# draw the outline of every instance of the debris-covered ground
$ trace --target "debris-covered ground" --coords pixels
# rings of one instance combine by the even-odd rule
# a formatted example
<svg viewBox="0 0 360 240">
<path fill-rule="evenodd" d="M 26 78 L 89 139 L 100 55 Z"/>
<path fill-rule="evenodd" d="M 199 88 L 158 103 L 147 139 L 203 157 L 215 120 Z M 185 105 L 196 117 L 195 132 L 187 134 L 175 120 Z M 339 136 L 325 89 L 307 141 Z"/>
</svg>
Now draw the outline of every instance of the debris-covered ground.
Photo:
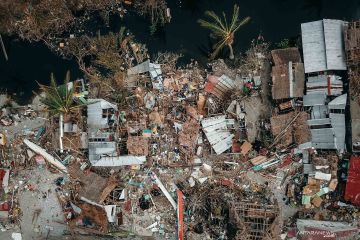
<svg viewBox="0 0 360 240">
<path fill-rule="evenodd" d="M 277 49 L 270 51 L 269 45 L 261 40 L 254 41 L 251 47 L 236 64 L 218 59 L 205 68 L 194 61 L 184 67 L 177 67 L 178 54 L 162 53 L 155 59 L 148 59 L 144 45 L 134 43 L 129 35 L 122 38 L 120 49 L 110 49 L 115 36 L 86 41 L 98 53 L 94 66 L 83 69 L 89 79 L 72 81 L 66 80 L 64 85 L 57 85 L 53 80 L 50 86 L 40 86 L 43 93 L 35 97 L 33 103 L 26 106 L 19 106 L 3 95 L 1 99 L 0 132 L 1 167 L 0 171 L 1 193 L 0 203 L 1 239 L 100 239 L 323 239 L 334 239 L 358 239 L 359 212 L 358 167 L 359 161 L 345 145 L 345 111 L 347 96 L 337 72 L 325 75 L 307 76 L 306 54 L 304 64 L 298 48 Z M 116 51 L 122 62 L 112 62 L 108 54 L 100 54 Z M 101 64 L 113 73 L 105 78 L 99 74 Z"/>
</svg>

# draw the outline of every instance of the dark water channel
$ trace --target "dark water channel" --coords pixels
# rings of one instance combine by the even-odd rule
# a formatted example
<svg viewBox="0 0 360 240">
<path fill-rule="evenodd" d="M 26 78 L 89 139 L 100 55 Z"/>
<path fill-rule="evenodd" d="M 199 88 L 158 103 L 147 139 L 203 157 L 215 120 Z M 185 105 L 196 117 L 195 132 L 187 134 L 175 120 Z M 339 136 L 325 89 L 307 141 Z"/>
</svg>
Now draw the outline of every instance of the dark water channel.
<svg viewBox="0 0 360 240">
<path fill-rule="evenodd" d="M 213 10 L 218 13 L 225 12 L 231 17 L 233 6 L 236 2 L 240 7 L 240 17 L 250 16 L 252 19 L 250 23 L 239 30 L 235 37 L 235 52 L 244 51 L 248 48 L 252 40 L 260 34 L 268 41 L 275 43 L 285 38 L 295 38 L 300 35 L 300 23 L 327 18 L 350 20 L 360 19 L 360 0 L 236 0 L 168 0 L 168 4 L 171 9 L 172 21 L 154 35 L 150 35 L 149 21 L 131 12 L 122 20 L 117 17 L 112 17 L 107 30 L 118 31 L 123 24 L 134 34 L 137 40 L 146 44 L 151 54 L 155 54 L 159 51 L 174 51 L 181 52 L 184 56 L 183 61 L 194 59 L 204 63 L 211 45 L 208 30 L 201 28 L 196 21 L 203 16 L 205 10 Z M 37 89 L 36 81 L 47 84 L 48 82 L 52 71 L 60 82 L 63 79 L 67 70 L 71 71 L 72 78 L 82 77 L 75 60 L 65 60 L 50 51 L 47 47 L 40 43 L 29 43 L 6 37 L 5 42 L 10 60 L 6 62 L 0 51 L 0 89 L 13 93 L 24 103 L 32 96 L 32 90 Z"/>
</svg>

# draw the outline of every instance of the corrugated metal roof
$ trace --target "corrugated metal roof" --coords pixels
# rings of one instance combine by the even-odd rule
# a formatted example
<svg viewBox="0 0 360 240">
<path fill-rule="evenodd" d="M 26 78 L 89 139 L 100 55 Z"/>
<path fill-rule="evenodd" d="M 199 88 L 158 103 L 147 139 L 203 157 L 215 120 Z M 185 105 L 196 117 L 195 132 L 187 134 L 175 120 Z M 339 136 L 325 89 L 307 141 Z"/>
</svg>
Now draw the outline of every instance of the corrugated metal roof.
<svg viewBox="0 0 360 240">
<path fill-rule="evenodd" d="M 329 109 L 345 109 L 347 100 L 347 94 L 343 94 L 343 95 L 337 97 L 333 100 L 329 102 L 328 107 L 329 105 Z"/>
<path fill-rule="evenodd" d="M 304 95 L 303 100 L 303 106 L 307 106 L 306 107 L 310 106 L 325 105 L 326 99 L 326 95 L 324 94 L 312 94 L 310 95 Z"/>
<path fill-rule="evenodd" d="M 344 22 L 340 20 L 335 20 L 326 19 L 322 20 L 311 22 L 301 24 L 302 40 L 304 60 L 305 69 L 305 73 L 318 72 L 328 70 L 346 70 L 344 47 L 343 40 L 343 30 Z"/>
<path fill-rule="evenodd" d="M 127 75 L 132 75 L 144 73 L 150 71 L 150 60 L 148 60 L 135 66 L 127 70 Z"/>
<path fill-rule="evenodd" d="M 308 125 L 310 126 L 325 125 L 329 124 L 331 123 L 329 118 L 325 118 L 323 119 L 315 119 L 307 120 Z"/>
<path fill-rule="evenodd" d="M 103 99 L 88 99 L 89 105 L 87 105 L 87 124 L 89 129 L 93 128 L 97 129 L 102 128 L 107 128 L 108 126 L 108 120 L 107 118 L 103 118 L 102 114 L 102 110 L 105 109 L 113 109 L 117 112 L 117 106 Z"/>
<path fill-rule="evenodd" d="M 306 23 L 301 24 L 302 41 L 304 61 L 305 73 L 315 72 L 320 71 L 326 70 L 326 54 L 324 38 L 323 24 L 322 20 L 317 21 Z"/>
<path fill-rule="evenodd" d="M 343 91 L 343 83 L 341 79 L 341 77 L 334 75 L 318 75 L 316 76 L 308 77 L 306 84 L 306 90 L 307 94 L 316 94 L 323 93 L 327 95 L 333 95 L 338 96 L 336 95 L 341 95 Z"/>
<path fill-rule="evenodd" d="M 345 127 L 345 116 L 344 114 L 330 113 L 329 115 L 335 136 L 335 141 L 337 150 L 341 152 L 342 151 L 345 149 L 345 136 L 346 132 Z"/>
<path fill-rule="evenodd" d="M 334 132 L 332 128 L 325 128 L 321 129 L 311 129 L 312 142 L 312 146 L 315 148 L 320 149 L 336 149 L 334 137 Z"/>
<path fill-rule="evenodd" d="M 231 134 L 227 127 L 226 115 L 222 115 L 220 116 L 219 116 L 203 119 L 201 123 L 205 134 L 212 147 L 216 153 L 216 154 L 220 154 L 231 148 L 232 144 L 232 139 L 235 135 Z"/>
<path fill-rule="evenodd" d="M 322 119 L 326 118 L 326 117 L 328 113 L 328 107 L 325 105 L 316 105 L 318 106 L 313 106 L 311 112 L 311 119 Z"/>
<path fill-rule="evenodd" d="M 324 31 L 326 51 L 327 69 L 330 70 L 346 70 L 345 53 L 344 41 L 343 37 L 344 31 L 344 21 L 340 20 L 324 19 L 323 21 L 324 27 Z"/>
<path fill-rule="evenodd" d="M 88 145 L 89 157 L 89 161 L 93 164 L 94 164 L 101 159 L 101 157 L 106 155 L 109 156 L 117 156 L 116 147 L 116 142 L 89 142 Z"/>
<path fill-rule="evenodd" d="M 146 161 L 146 157 L 144 156 L 136 156 L 129 155 L 125 156 L 107 157 L 103 157 L 92 166 L 105 167 L 125 166 L 128 165 L 137 165 L 142 164 Z"/>
<path fill-rule="evenodd" d="M 348 175 L 345 192 L 344 197 L 346 201 L 350 201 L 353 205 L 360 206 L 360 157 L 352 156 L 350 160 L 350 163 L 348 171 Z"/>
</svg>

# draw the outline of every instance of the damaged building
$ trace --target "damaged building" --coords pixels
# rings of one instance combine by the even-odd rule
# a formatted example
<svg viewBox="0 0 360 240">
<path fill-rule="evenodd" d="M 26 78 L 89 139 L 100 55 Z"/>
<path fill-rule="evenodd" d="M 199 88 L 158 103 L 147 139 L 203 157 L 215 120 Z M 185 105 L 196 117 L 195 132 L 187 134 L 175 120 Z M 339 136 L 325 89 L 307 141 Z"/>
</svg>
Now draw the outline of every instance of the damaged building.
<svg viewBox="0 0 360 240">
<path fill-rule="evenodd" d="M 146 157 L 144 156 L 121 155 L 118 149 L 118 139 L 117 130 L 119 118 L 119 115 L 117 106 L 103 99 L 89 99 L 87 109 L 88 138 L 88 144 L 89 160 L 93 166 L 100 166 L 104 167 L 119 166 L 135 164 L 141 164 L 146 161 Z"/>
</svg>

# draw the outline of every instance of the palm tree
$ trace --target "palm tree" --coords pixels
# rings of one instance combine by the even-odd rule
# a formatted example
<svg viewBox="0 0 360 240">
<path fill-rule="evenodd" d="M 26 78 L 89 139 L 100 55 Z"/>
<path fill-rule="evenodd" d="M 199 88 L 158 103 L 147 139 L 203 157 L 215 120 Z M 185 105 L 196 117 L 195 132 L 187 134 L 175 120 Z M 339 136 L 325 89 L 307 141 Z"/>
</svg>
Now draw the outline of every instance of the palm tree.
<svg viewBox="0 0 360 240">
<path fill-rule="evenodd" d="M 59 139 L 60 147 L 60 152 L 63 153 L 63 144 L 62 140 L 63 136 L 63 125 L 64 115 L 68 114 L 78 108 L 82 106 L 76 103 L 73 99 L 73 95 L 74 91 L 73 88 L 68 88 L 68 84 L 70 80 L 70 72 L 68 71 L 63 85 L 58 86 L 55 79 L 53 72 L 51 75 L 51 79 L 50 86 L 43 85 L 38 83 L 44 95 L 39 95 L 41 102 L 45 105 L 47 110 L 50 114 L 51 117 L 59 115 L 59 121 L 60 135 Z"/>
<path fill-rule="evenodd" d="M 225 13 L 223 11 L 223 19 L 217 15 L 212 11 L 206 11 L 205 14 L 213 21 L 211 22 L 202 19 L 198 20 L 199 23 L 202 27 L 210 29 L 212 32 L 211 36 L 219 40 L 213 47 L 213 52 L 209 58 L 214 59 L 219 52 L 224 46 L 228 46 L 230 51 L 229 59 L 234 59 L 234 55 L 232 45 L 234 41 L 234 34 L 240 27 L 244 25 L 250 21 L 250 17 L 247 17 L 241 20 L 239 18 L 239 7 L 235 4 L 232 19 L 230 25 L 228 24 Z"/>
</svg>

